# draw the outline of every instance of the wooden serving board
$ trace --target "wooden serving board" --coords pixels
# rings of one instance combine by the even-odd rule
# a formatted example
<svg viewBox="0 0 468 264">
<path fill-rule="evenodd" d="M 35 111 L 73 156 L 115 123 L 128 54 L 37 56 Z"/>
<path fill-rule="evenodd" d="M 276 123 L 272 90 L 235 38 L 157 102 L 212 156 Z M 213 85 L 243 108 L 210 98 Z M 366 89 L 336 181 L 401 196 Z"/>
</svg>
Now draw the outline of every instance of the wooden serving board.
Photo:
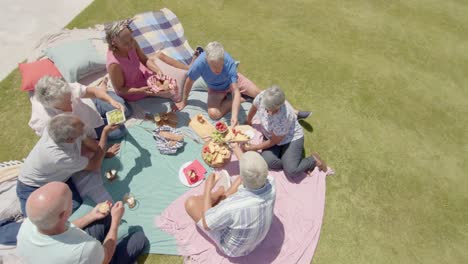
<svg viewBox="0 0 468 264">
<path fill-rule="evenodd" d="M 216 131 L 215 127 L 207 120 L 203 117 L 204 122 L 202 123 L 199 122 L 197 116 L 195 116 L 190 120 L 189 125 L 199 136 L 205 140 L 205 141 L 210 139 L 206 137 L 211 137 L 212 133 Z"/>
<path fill-rule="evenodd" d="M 237 142 L 246 142 L 250 140 L 250 138 L 246 140 L 246 139 L 238 137 L 234 137 L 234 135 L 232 131 L 232 127 L 229 127 L 227 134 L 226 133 L 225 139 L 226 141 Z M 245 133 L 245 131 L 252 130 L 254 130 L 251 126 L 247 125 L 241 125 L 234 128 L 237 130 L 239 130 Z"/>
</svg>

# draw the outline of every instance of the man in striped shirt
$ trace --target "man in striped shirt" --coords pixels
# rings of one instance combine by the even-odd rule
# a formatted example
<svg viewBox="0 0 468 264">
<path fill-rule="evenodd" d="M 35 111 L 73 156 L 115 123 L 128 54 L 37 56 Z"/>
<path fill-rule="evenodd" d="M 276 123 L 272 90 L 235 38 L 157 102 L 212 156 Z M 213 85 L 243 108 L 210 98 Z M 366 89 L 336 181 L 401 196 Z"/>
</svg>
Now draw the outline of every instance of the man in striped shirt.
<svg viewBox="0 0 468 264">
<path fill-rule="evenodd" d="M 224 190 L 222 186 L 214 192 L 211 191 L 216 183 L 214 174 L 210 175 L 205 184 L 204 194 L 199 196 L 192 196 L 187 200 L 185 205 L 187 212 L 202 230 L 204 230 L 216 244 L 227 256 L 234 257 L 238 257 L 247 255 L 255 249 L 263 240 L 266 236 L 270 228 L 273 217 L 273 211 L 276 194 L 274 181 L 272 177 L 268 176 L 268 167 L 264 159 L 256 152 L 247 152 L 243 154 L 237 145 L 233 150 L 240 159 L 240 175 L 228 190 Z"/>
</svg>

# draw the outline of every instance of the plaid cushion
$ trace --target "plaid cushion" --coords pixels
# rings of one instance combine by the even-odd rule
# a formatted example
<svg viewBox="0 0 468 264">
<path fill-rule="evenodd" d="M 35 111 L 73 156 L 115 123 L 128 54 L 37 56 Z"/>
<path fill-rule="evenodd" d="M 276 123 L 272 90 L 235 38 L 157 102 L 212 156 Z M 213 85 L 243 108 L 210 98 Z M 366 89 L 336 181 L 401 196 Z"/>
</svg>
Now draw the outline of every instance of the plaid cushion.
<svg viewBox="0 0 468 264">
<path fill-rule="evenodd" d="M 133 32 L 133 36 L 145 54 L 149 55 L 159 50 L 163 50 L 165 54 L 186 64 L 190 63 L 192 57 L 193 51 L 184 35 L 184 30 L 176 15 L 171 10 L 164 8 L 159 11 L 139 14 L 132 18 L 130 26 Z"/>
</svg>

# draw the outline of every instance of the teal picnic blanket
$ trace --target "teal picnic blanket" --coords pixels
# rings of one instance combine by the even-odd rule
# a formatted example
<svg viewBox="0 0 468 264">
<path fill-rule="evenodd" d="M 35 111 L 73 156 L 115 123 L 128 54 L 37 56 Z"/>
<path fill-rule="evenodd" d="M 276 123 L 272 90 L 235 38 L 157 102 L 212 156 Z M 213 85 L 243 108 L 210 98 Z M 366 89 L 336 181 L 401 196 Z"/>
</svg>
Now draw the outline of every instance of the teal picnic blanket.
<svg viewBox="0 0 468 264">
<path fill-rule="evenodd" d="M 127 207 L 122 223 L 119 229 L 119 236 L 123 236 L 129 232 L 142 228 L 150 242 L 149 253 L 177 254 L 175 241 L 172 237 L 154 227 L 154 218 L 158 215 L 173 201 L 189 189 L 179 181 L 178 172 L 181 165 L 195 159 L 201 160 L 201 147 L 193 141 L 185 140 L 185 146 L 175 155 L 163 155 L 159 153 L 152 135 L 147 131 L 155 128 L 154 124 L 143 124 L 129 128 L 129 132 L 121 143 L 121 150 L 119 155 L 111 159 L 105 160 L 102 167 L 103 172 L 113 169 L 118 170 L 119 178 L 111 182 L 103 178 L 105 186 L 115 201 L 121 200 L 126 193 L 132 193 L 138 202 L 133 210 Z M 85 204 L 75 215 L 81 215 L 89 211 L 94 203 L 85 200 Z"/>
<path fill-rule="evenodd" d="M 175 155 L 166 155 L 160 154 L 152 135 L 150 131 L 156 128 L 155 123 L 140 120 L 128 128 L 128 133 L 121 143 L 120 153 L 115 158 L 103 160 L 102 175 L 105 186 L 115 201 L 121 200 L 126 193 L 132 193 L 138 202 L 135 209 L 126 209 L 119 231 L 119 238 L 130 232 L 143 229 L 150 242 L 149 253 L 177 255 L 176 241 L 173 237 L 155 227 L 154 219 L 175 200 L 190 188 L 185 186 L 179 181 L 178 174 L 179 169 L 184 163 L 197 159 L 204 165 L 208 172 L 212 170 L 202 162 L 201 153 L 202 144 L 196 142 L 196 135 L 188 126 L 189 119 L 199 113 L 206 115 L 206 105 L 207 93 L 203 81 L 197 81 L 189 98 L 189 105 L 182 111 L 177 113 L 179 120 L 178 127 L 186 135 L 191 136 L 185 138 L 185 144 Z M 167 100 L 156 98 L 139 101 L 140 111 L 155 113 L 167 110 L 170 104 Z M 72 220 L 87 213 L 94 206 L 93 202 L 85 199 L 83 206 L 72 216 Z M 119 178 L 111 182 L 105 180 L 104 173 L 111 169 L 117 169 Z M 250 107 L 250 103 L 243 103 L 239 121 L 244 120 L 246 113 Z M 230 114 L 224 118 L 230 120 Z"/>
</svg>

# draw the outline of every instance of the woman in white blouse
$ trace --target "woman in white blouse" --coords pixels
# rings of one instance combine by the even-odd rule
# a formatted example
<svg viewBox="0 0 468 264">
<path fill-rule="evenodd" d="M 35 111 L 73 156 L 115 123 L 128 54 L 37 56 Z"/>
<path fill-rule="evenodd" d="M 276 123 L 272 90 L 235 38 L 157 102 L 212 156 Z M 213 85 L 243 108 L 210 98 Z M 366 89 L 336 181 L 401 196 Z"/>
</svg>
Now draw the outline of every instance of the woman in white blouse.
<svg viewBox="0 0 468 264">
<path fill-rule="evenodd" d="M 255 151 L 262 150 L 262 156 L 266 161 L 270 169 L 277 170 L 283 169 L 285 173 L 288 177 L 293 177 L 301 175 L 303 173 L 311 173 L 316 166 L 321 170 L 325 172 L 327 168 L 325 163 L 316 152 L 311 155 L 303 158 L 304 142 L 304 137 L 303 130 L 297 120 L 297 116 L 292 106 L 286 101 L 284 92 L 277 86 L 273 86 L 257 95 L 249 112 L 246 123 L 251 124 L 254 116 L 260 121 L 262 132 L 265 140 L 259 144 L 255 145 L 243 145 L 244 151 Z"/>
</svg>

